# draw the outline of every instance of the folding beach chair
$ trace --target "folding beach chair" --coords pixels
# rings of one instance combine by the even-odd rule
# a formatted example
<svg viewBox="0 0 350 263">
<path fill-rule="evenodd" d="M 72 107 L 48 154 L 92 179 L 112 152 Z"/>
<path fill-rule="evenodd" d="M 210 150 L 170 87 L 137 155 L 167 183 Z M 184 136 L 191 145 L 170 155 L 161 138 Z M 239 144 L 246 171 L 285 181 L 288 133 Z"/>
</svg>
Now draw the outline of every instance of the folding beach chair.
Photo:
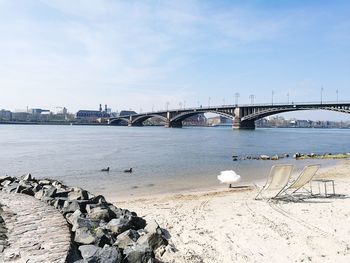
<svg viewBox="0 0 350 263">
<path fill-rule="evenodd" d="M 294 197 L 291 195 L 302 189 L 304 189 L 306 193 L 312 195 L 311 188 L 310 189 L 310 190 L 305 187 L 308 184 L 310 184 L 313 178 L 317 172 L 320 167 L 319 163 L 314 165 L 311 165 L 305 166 L 295 181 L 292 182 L 288 187 L 283 190 L 280 194 L 281 195 L 285 194 L 291 197 Z"/>
<path fill-rule="evenodd" d="M 275 165 L 271 168 L 269 176 L 268 176 L 266 184 L 260 190 L 255 198 L 255 200 L 264 199 L 271 199 L 276 198 L 279 194 L 283 192 L 283 191 L 287 185 L 290 179 L 292 171 L 294 166 L 290 164 L 283 164 L 279 165 Z M 265 194 L 266 193 L 270 193 L 269 194 L 268 198 Z M 262 195 L 264 192 L 264 196 Z"/>
</svg>

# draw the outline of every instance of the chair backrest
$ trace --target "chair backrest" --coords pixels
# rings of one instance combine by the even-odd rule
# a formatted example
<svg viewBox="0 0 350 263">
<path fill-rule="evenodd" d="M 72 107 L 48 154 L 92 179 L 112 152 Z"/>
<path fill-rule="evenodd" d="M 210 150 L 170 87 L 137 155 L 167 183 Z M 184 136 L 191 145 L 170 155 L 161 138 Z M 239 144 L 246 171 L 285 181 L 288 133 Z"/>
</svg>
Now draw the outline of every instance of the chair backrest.
<svg viewBox="0 0 350 263">
<path fill-rule="evenodd" d="M 276 165 L 272 166 L 271 170 L 266 183 L 264 187 L 262 188 L 265 190 L 280 190 L 284 188 L 288 183 L 289 179 L 290 179 L 293 168 L 293 165 L 289 164 L 283 164 L 279 165 Z"/>
<path fill-rule="evenodd" d="M 291 189 L 299 189 L 303 187 L 305 185 L 310 182 L 318 170 L 320 166 L 320 165 L 316 164 L 318 165 L 311 165 L 305 166 L 298 177 L 288 188 Z"/>
</svg>

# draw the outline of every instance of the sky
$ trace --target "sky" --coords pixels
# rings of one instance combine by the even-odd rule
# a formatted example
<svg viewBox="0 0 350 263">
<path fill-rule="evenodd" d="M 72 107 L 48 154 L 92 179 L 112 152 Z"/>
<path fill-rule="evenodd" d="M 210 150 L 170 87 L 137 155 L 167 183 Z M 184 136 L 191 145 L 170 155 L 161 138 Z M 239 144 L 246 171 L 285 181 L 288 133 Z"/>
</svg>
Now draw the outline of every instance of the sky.
<svg viewBox="0 0 350 263">
<path fill-rule="evenodd" d="M 174 1 L 60 0 L 0 0 L 0 108 L 15 110 L 30 108 L 54 108 L 65 106 L 71 113 L 81 109 L 97 109 L 99 104 L 106 104 L 114 110 L 131 109 L 139 111 L 163 110 L 169 101 L 169 109 L 186 106 L 234 104 L 235 93 L 239 93 L 238 103 L 251 103 L 250 95 L 254 95 L 254 103 L 284 102 L 288 100 L 296 102 L 314 101 L 319 102 L 322 96 L 324 101 L 332 101 L 339 100 L 350 101 L 350 1 L 311 1 L 274 1 L 270 0 L 232 1 L 178 0 Z M 345 114 L 317 111 L 305 113 L 288 113 L 287 117 L 319 119 L 350 120 L 350 116 Z"/>
</svg>

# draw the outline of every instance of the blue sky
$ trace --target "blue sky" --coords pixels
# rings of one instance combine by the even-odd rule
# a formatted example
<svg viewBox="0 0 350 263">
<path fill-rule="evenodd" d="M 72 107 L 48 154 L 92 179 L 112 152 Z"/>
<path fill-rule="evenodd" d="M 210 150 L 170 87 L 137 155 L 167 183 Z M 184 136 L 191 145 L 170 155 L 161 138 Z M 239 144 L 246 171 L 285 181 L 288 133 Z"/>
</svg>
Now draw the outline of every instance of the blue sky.
<svg viewBox="0 0 350 263">
<path fill-rule="evenodd" d="M 97 108 L 99 103 L 107 104 L 114 109 L 155 110 L 164 109 L 167 101 L 170 108 L 178 108 L 180 103 L 188 106 L 207 105 L 210 96 L 210 105 L 233 104 L 235 92 L 240 93 L 239 103 L 250 103 L 249 95 L 254 94 L 256 102 L 270 102 L 273 89 L 275 102 L 287 101 L 287 92 L 291 101 L 320 101 L 320 87 L 324 87 L 323 100 L 336 100 L 336 90 L 339 90 L 339 100 L 350 100 L 350 1 L 193 1 L 189 0 L 163 1 L 45 0 L 40 1 L 20 0 L 0 0 L 0 108 L 23 109 L 27 106 L 49 108 L 65 105 L 71 111 Z M 350 116 L 323 112 L 313 112 L 299 116 L 320 119 L 350 119 Z"/>
</svg>

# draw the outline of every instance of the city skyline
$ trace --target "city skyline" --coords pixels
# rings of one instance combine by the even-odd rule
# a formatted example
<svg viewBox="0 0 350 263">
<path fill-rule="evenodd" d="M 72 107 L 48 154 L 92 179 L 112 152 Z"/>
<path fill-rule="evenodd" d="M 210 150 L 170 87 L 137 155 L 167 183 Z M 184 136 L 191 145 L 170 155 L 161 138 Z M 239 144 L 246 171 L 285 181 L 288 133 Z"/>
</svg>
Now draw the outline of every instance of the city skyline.
<svg viewBox="0 0 350 263">
<path fill-rule="evenodd" d="M 278 3 L 274 1 L 223 1 L 218 2 L 202 1 L 148 1 L 142 2 L 126 1 L 10 1 L 0 0 L 0 92 L 0 107 L 12 110 L 38 107 L 45 108 L 65 106 L 72 112 L 82 109 L 96 109 L 99 103 L 107 104 L 114 109 L 129 109 L 147 111 L 164 109 L 169 101 L 169 109 L 186 106 L 234 104 L 236 92 L 239 103 L 285 102 L 350 100 L 350 78 L 347 70 L 350 65 L 350 19 L 347 15 L 350 5 L 348 1 L 285 1 Z M 350 119 L 344 114 L 318 111 L 307 113 L 288 113 L 287 116 L 315 119 Z"/>
</svg>

